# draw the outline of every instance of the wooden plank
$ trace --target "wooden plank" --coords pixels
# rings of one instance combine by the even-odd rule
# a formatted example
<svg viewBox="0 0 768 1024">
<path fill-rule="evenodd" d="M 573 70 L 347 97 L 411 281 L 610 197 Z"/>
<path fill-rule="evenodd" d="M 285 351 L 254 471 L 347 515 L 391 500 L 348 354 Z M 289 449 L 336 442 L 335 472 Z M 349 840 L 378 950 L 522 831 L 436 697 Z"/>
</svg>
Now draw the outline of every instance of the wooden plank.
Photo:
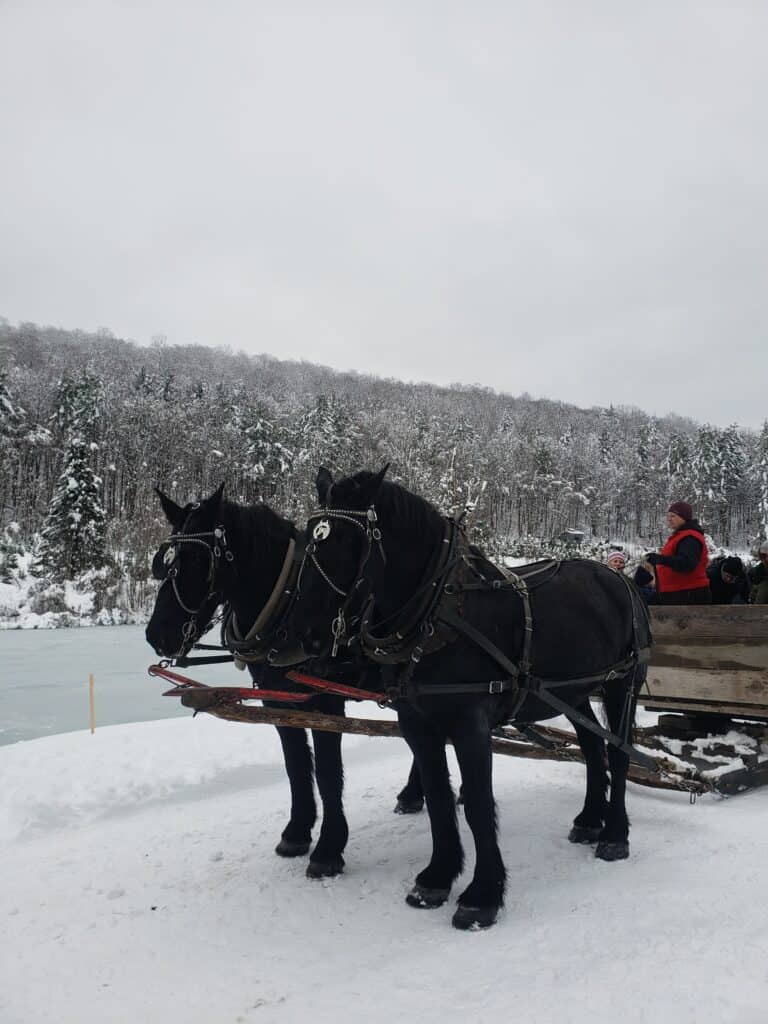
<svg viewBox="0 0 768 1024">
<path fill-rule="evenodd" d="M 768 709 L 768 673 L 749 671 L 716 671 L 682 668 L 656 668 L 651 664 L 642 692 L 643 696 L 662 698 L 686 699 L 692 701 L 721 702 L 737 705 L 761 706 Z"/>
<path fill-rule="evenodd" d="M 694 643 L 680 643 L 663 640 L 655 643 L 651 650 L 651 668 L 683 668 L 730 672 L 748 671 L 765 674 L 768 679 L 768 641 L 762 639 L 758 641 L 754 640 L 725 641 L 720 638 L 701 638 Z"/>
<path fill-rule="evenodd" d="M 660 643 L 668 639 L 677 642 L 691 642 L 707 638 L 721 638 L 729 642 L 751 639 L 768 642 L 768 605 L 713 606 L 653 606 L 649 609 L 654 639 Z"/>
<path fill-rule="evenodd" d="M 659 699 L 650 698 L 641 694 L 637 702 L 647 710 L 660 712 L 675 711 L 698 713 L 724 714 L 745 719 L 768 722 L 768 708 L 764 705 L 741 705 L 718 702 L 693 701 L 679 698 Z"/>
</svg>

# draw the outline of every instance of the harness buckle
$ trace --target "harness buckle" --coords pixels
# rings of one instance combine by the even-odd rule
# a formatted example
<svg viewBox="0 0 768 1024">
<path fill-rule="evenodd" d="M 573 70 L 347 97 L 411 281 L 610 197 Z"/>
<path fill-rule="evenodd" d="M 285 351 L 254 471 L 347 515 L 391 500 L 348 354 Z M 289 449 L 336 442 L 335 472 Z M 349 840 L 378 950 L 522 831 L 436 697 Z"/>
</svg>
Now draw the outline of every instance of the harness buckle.
<svg viewBox="0 0 768 1024">
<path fill-rule="evenodd" d="M 416 646 L 411 654 L 411 660 L 415 663 L 419 663 L 422 657 L 423 653 L 423 648 L 420 646 Z"/>
<path fill-rule="evenodd" d="M 505 680 L 494 680 L 489 682 L 488 691 L 489 694 L 499 694 L 504 692 Z"/>
</svg>

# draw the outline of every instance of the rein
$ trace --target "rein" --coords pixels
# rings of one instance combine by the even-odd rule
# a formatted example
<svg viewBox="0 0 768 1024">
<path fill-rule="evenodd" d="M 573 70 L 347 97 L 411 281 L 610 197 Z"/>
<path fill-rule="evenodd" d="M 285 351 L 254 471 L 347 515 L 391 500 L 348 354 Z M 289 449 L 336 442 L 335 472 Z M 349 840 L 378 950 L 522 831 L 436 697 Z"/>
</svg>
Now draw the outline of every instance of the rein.
<svg viewBox="0 0 768 1024">
<path fill-rule="evenodd" d="M 297 595 L 297 584 L 302 564 L 303 546 L 291 537 L 283 563 L 274 586 L 264 606 L 246 635 L 242 636 L 234 611 L 230 605 L 223 627 L 223 643 L 234 656 L 236 667 L 242 670 L 247 664 L 269 662 L 274 651 L 273 640 L 284 639 L 282 625 L 287 620 Z"/>
</svg>

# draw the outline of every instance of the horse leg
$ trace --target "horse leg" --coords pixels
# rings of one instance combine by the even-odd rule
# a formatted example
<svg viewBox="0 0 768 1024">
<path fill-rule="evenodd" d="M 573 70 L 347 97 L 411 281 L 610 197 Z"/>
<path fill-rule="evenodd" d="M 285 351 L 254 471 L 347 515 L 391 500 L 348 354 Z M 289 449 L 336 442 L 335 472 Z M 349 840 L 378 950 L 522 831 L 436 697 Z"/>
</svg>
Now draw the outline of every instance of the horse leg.
<svg viewBox="0 0 768 1024">
<path fill-rule="evenodd" d="M 608 749 L 608 761 L 610 772 L 610 796 L 605 824 L 601 831 L 596 849 L 596 856 L 607 861 L 626 859 L 629 855 L 629 820 L 627 815 L 625 802 L 627 777 L 630 763 L 628 755 L 610 743 Z M 604 703 L 610 729 L 615 733 L 623 736 L 626 723 L 622 721 L 627 693 L 626 686 L 631 685 L 628 681 L 625 686 L 605 686 Z M 633 694 L 629 708 L 630 724 L 634 721 L 635 703 Z"/>
<path fill-rule="evenodd" d="M 348 839 L 348 827 L 343 808 L 342 798 L 343 786 L 343 766 L 341 750 L 342 734 L 313 730 L 313 742 L 315 753 L 315 775 L 323 807 L 323 819 L 319 838 L 311 854 L 307 872 L 307 877 L 314 878 L 334 876 L 342 872 L 344 867 L 343 851 Z M 344 717 L 344 702 L 339 698 L 323 705 L 323 711 Z"/>
<path fill-rule="evenodd" d="M 424 805 L 424 793 L 420 773 L 415 759 L 413 759 L 407 782 L 404 788 L 398 793 L 394 813 L 401 814 L 408 814 L 419 813 Z"/>
<path fill-rule="evenodd" d="M 482 709 L 478 708 L 457 719 L 457 728 L 451 734 L 462 774 L 465 816 L 474 838 L 476 853 L 475 871 L 471 883 L 460 896 L 452 922 L 456 928 L 463 929 L 488 927 L 494 923 L 504 900 L 506 873 L 497 839 L 497 817 L 492 785 L 492 754 L 490 725 Z"/>
<path fill-rule="evenodd" d="M 436 725 L 417 713 L 406 704 L 398 708 L 398 717 L 403 735 L 412 751 L 421 776 L 429 816 L 432 841 L 432 854 L 430 862 L 416 877 L 413 887 L 406 897 L 407 904 L 419 908 L 432 908 L 441 906 L 448 898 L 452 884 L 463 868 L 463 853 L 457 825 L 454 794 L 451 788 L 445 749 L 446 736 Z"/>
<path fill-rule="evenodd" d="M 281 742 L 286 770 L 289 780 L 291 795 L 291 810 L 290 819 L 275 850 L 278 855 L 286 857 L 302 856 L 309 851 L 312 828 L 316 819 L 316 807 L 313 789 L 313 773 L 312 758 L 305 730 L 297 728 L 278 726 L 277 729 Z"/>
<path fill-rule="evenodd" d="M 605 757 L 605 743 L 600 737 L 576 722 L 571 722 L 575 730 L 585 763 L 587 782 L 584 807 L 574 820 L 568 838 L 571 843 L 589 844 L 597 842 L 606 819 L 608 810 L 606 794 L 608 782 Z M 588 699 L 576 708 L 596 724 L 599 724 Z"/>
</svg>

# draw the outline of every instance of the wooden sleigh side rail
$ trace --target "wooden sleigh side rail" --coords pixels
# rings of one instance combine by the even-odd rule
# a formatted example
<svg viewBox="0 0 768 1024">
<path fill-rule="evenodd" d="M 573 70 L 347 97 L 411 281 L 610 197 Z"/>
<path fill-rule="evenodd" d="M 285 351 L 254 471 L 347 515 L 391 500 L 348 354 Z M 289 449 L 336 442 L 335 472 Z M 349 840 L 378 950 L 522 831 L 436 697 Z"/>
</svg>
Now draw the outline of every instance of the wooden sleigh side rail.
<svg viewBox="0 0 768 1024">
<path fill-rule="evenodd" d="M 646 684 L 641 691 L 638 701 L 649 710 L 718 714 L 768 722 L 768 605 L 745 606 L 672 606 L 651 608 L 651 621 L 654 641 Z"/>
</svg>

